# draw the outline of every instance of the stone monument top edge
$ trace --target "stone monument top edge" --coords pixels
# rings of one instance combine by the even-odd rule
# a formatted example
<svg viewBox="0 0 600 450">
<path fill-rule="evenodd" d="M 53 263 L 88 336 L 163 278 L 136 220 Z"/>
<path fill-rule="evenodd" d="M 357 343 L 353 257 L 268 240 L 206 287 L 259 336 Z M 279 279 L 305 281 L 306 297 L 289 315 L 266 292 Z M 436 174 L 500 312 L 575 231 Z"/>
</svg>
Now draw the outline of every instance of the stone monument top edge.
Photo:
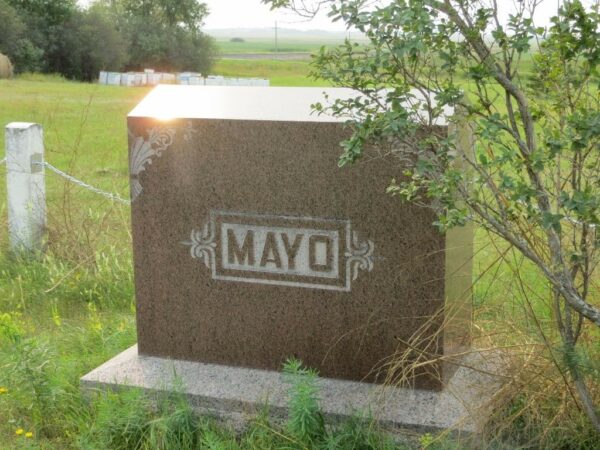
<svg viewBox="0 0 600 450">
<path fill-rule="evenodd" d="M 360 95 L 357 91 L 347 88 L 305 87 L 268 87 L 246 86 L 201 86 L 179 85 L 158 85 L 129 113 L 128 118 L 152 118 L 162 120 L 189 119 L 202 119 L 287 122 L 323 122 L 338 123 L 347 121 L 347 117 L 336 117 L 326 114 L 317 114 L 310 105 L 320 102 L 327 105 L 337 99 L 349 99 Z M 435 125 L 447 125 L 447 120 L 436 120 Z M 446 118 L 451 116 L 453 112 L 449 108 L 445 113 Z"/>
<path fill-rule="evenodd" d="M 311 105 L 318 102 L 325 102 L 323 92 L 328 92 L 331 98 L 349 98 L 356 94 L 353 90 L 341 88 L 283 87 L 225 86 L 158 85 L 129 113 L 128 117 L 147 117 L 159 119 L 204 119 L 262 121 L 333 122 L 344 122 L 345 118 L 337 118 L 323 114 L 319 115 L 312 111 Z"/>
</svg>

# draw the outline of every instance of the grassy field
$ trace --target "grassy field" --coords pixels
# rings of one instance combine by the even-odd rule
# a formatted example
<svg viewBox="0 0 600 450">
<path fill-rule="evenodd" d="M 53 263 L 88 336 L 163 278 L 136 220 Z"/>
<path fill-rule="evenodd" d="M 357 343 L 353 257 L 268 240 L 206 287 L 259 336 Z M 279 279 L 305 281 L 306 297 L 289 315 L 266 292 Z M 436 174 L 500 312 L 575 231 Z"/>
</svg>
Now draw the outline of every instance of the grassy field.
<svg viewBox="0 0 600 450">
<path fill-rule="evenodd" d="M 80 376 L 136 342 L 129 208 L 75 187 L 47 170 L 48 221 L 49 247 L 45 256 L 38 260 L 25 260 L 13 257 L 7 252 L 6 194 L 4 181 L 0 186 L 0 449 L 19 448 L 176 449 L 183 448 L 308 448 L 292 426 L 277 427 L 259 417 L 245 435 L 236 439 L 235 434 L 204 419 L 196 419 L 180 399 L 165 399 L 157 412 L 138 392 L 120 396 L 100 394 L 90 400 L 79 395 Z M 44 127 L 47 161 L 89 183 L 124 197 L 128 196 L 126 115 L 149 90 L 144 88 L 124 88 L 69 82 L 56 77 L 29 75 L 11 80 L 0 80 L 0 123 L 27 121 L 40 123 Z M 262 64 L 244 72 L 245 65 L 223 63 L 218 67 L 228 67 L 231 75 L 260 76 L 277 75 L 281 84 L 309 84 L 304 75 L 307 66 L 294 64 Z M 322 439 L 363 443 L 366 448 L 400 448 L 361 425 L 355 424 L 339 430 L 322 430 Z M 4 133 L 0 137 L 0 148 L 4 148 Z M 4 166 L 0 166 L 0 177 L 4 178 Z"/>
<path fill-rule="evenodd" d="M 308 61 L 287 61 L 265 60 L 219 60 L 216 64 L 213 70 L 214 74 L 236 77 L 256 77 L 270 79 L 270 86 L 327 86 L 330 84 L 323 80 L 315 80 L 309 76 L 310 67 Z"/>
<path fill-rule="evenodd" d="M 273 39 L 255 38 L 244 38 L 244 42 L 233 42 L 229 39 L 217 38 L 216 42 L 220 52 L 225 55 L 232 53 L 236 54 L 251 53 L 272 53 L 277 50 L 284 53 L 290 53 L 299 52 L 304 53 L 317 51 L 323 45 L 334 45 L 340 43 L 342 40 L 333 40 L 329 41 L 317 40 L 301 40 L 279 39 L 276 47 L 274 36 Z"/>
<path fill-rule="evenodd" d="M 58 167 L 65 168 L 73 167 L 75 176 L 88 180 L 103 189 L 115 192 L 122 196 L 128 196 L 126 114 L 149 92 L 150 88 L 129 88 L 70 82 L 56 77 L 29 75 L 17 79 L 0 81 L 0 123 L 4 124 L 15 121 L 26 121 L 40 123 L 44 128 L 47 159 Z M 309 67 L 308 62 L 286 61 L 219 60 L 213 71 L 216 75 L 269 78 L 272 86 L 327 86 L 325 82 L 308 78 Z M 61 189 L 54 189 L 63 181 L 48 177 L 48 191 L 52 201 Z M 4 150 L 4 134 L 0 132 L 0 149 Z"/>
<path fill-rule="evenodd" d="M 260 417 L 241 437 L 206 420 L 193 418 L 180 399 L 167 399 L 156 411 L 136 392 L 122 396 L 101 394 L 89 400 L 81 397 L 78 387 L 79 377 L 135 342 L 134 303 L 129 208 L 86 192 L 47 172 L 50 248 L 43 260 L 18 260 L 7 253 L 5 183 L 0 184 L 0 448 L 113 448 L 205 448 L 216 449 L 313 448 L 294 426 L 277 427 Z M 553 342 L 551 305 L 547 303 L 545 283 L 531 267 L 516 257 L 514 265 L 497 264 L 497 256 L 504 248 L 479 230 L 476 242 L 475 328 L 479 346 L 512 346 L 522 341 L 523 367 L 515 381 L 520 396 L 510 396 L 496 414 L 513 418 L 516 427 L 498 434 L 504 439 L 514 434 L 527 437 L 543 429 L 554 448 L 594 448 L 594 438 L 585 422 L 569 408 L 574 404 L 557 395 L 556 368 L 540 349 L 546 340 Z M 0 82 L 0 123 L 27 121 L 43 124 L 48 162 L 96 186 L 128 197 L 126 114 L 149 90 L 68 82 L 54 77 L 29 76 Z M 219 60 L 214 73 L 233 76 L 269 77 L 274 85 L 325 85 L 307 78 L 307 62 L 253 61 Z M 324 448 L 405 448 L 391 443 L 358 424 L 348 424 L 338 429 L 321 430 L 318 438 Z M 431 449 L 466 448 L 450 440 L 433 440 L 427 435 L 419 439 Z M 558 410 L 556 424 L 573 424 L 570 430 L 558 425 L 547 428 L 552 411 Z M 310 407 L 310 399 L 299 395 L 301 406 Z M 4 135 L 0 133 L 0 148 L 4 148 Z M 519 272 L 519 282 L 515 282 L 515 266 Z M 0 166 L 0 178 L 4 178 L 4 168 Z M 532 372 L 537 377 L 523 378 Z M 572 445 L 575 438 L 582 446 Z"/>
</svg>

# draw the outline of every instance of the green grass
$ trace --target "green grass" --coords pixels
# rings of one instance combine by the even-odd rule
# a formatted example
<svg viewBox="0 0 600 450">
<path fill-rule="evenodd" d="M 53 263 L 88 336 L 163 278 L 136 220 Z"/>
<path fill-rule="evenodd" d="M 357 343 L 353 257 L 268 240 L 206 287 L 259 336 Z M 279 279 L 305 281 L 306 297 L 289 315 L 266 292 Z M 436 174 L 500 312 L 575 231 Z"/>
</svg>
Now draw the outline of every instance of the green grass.
<svg viewBox="0 0 600 450">
<path fill-rule="evenodd" d="M 129 88 L 70 82 L 58 77 L 28 74 L 12 80 L 0 80 L 0 125 L 19 121 L 40 123 L 44 129 L 46 158 L 50 163 L 99 188 L 116 193 L 123 197 L 128 197 L 126 114 L 149 92 L 150 88 Z M 308 79 L 309 66 L 307 61 L 264 61 L 220 60 L 215 67 L 213 73 L 228 76 L 270 78 L 272 86 L 326 86 L 325 82 Z M 47 194 L 50 203 L 63 201 L 66 192 L 72 192 L 62 179 L 47 173 Z M 72 213 L 81 216 L 93 211 L 107 211 L 111 204 L 93 194 L 78 191 L 78 198 L 85 201 L 86 208 Z M 0 133 L 0 156 L 4 151 L 4 133 Z M 0 182 L 0 198 L 5 199 L 5 184 Z"/>
<path fill-rule="evenodd" d="M 135 342 L 134 302 L 129 209 L 69 185 L 49 171 L 47 175 L 50 246 L 47 255 L 41 261 L 26 261 L 12 258 L 7 252 L 5 183 L 0 181 L 0 387 L 8 391 L 0 394 L 0 448 L 134 448 L 132 440 L 143 444 L 136 448 L 175 448 L 173 443 L 190 438 L 197 448 L 310 448 L 294 442 L 308 437 L 323 443 L 337 441 L 344 444 L 334 448 L 357 448 L 353 444 L 362 443 L 362 448 L 389 448 L 377 433 L 373 434 L 358 424 L 347 424 L 339 429 L 326 429 L 298 438 L 290 426 L 275 426 L 260 416 L 241 437 L 204 419 L 193 418 L 178 399 L 166 399 L 156 411 L 136 392 L 121 396 L 104 393 L 88 401 L 79 395 L 78 378 Z M 0 80 L 0 124 L 16 121 L 38 122 L 44 126 L 47 161 L 98 187 L 128 196 L 126 115 L 149 89 L 114 87 L 68 82 L 56 77 L 30 75 L 12 80 Z M 530 265 L 514 261 L 528 290 L 523 290 L 509 264 L 492 264 L 500 252 L 485 233 L 478 231 L 475 273 L 482 276 L 474 288 L 476 327 L 495 336 L 492 343 L 525 341 L 535 349 L 548 338 L 555 345 L 550 304 L 546 302 L 547 284 Z M 321 86 L 325 83 L 308 79 L 308 62 L 224 60 L 217 62 L 214 72 L 224 75 L 271 78 L 272 85 Z M 536 377 L 536 391 L 549 394 L 548 402 L 528 403 L 529 409 L 510 399 L 508 415 L 518 416 L 520 429 L 511 433 L 518 437 L 544 428 L 549 421 L 534 422 L 552 416 L 560 400 L 555 382 L 555 365 L 549 364 L 545 370 L 546 377 Z M 583 448 L 591 441 L 589 427 L 574 414 L 575 419 L 560 419 L 571 427 L 558 426 L 547 432 L 555 448 Z M 428 448 L 462 448 L 437 441 Z M 32 439 L 14 433 L 20 429 L 33 432 Z M 0 132 L 0 146 L 4 148 L 4 135 Z M 4 169 L 0 166 L 0 178 L 4 178 Z"/>
<path fill-rule="evenodd" d="M 79 392 L 79 377 L 136 342 L 129 208 L 74 187 L 47 170 L 49 250 L 41 260 L 12 257 L 7 250 L 5 183 L 0 186 L 0 448 L 95 448 L 99 449 L 116 448 L 228 448 L 309 448 L 293 432 L 260 416 L 242 436 L 202 418 L 193 417 L 179 398 L 164 399 L 157 411 L 137 392 L 122 395 L 100 394 L 88 401 Z M 28 75 L 12 80 L 0 80 L 0 124 L 15 121 L 38 122 L 44 127 L 47 161 L 94 185 L 126 197 L 128 189 L 126 115 L 149 89 L 112 87 L 70 82 L 51 76 Z M 391 448 L 387 440 L 356 422 L 339 429 L 330 427 L 309 438 L 327 441 L 362 442 L 363 448 Z M 253 68 L 266 75 L 271 66 L 280 78 L 296 76 L 297 84 L 302 85 L 303 76 L 296 63 L 275 63 Z M 0 177 L 4 178 L 4 166 L 0 166 Z M 4 147 L 4 136 L 2 132 L 0 145 Z M 238 75 L 256 76 L 255 72 Z M 243 65 L 231 70 L 243 70 Z"/>
<path fill-rule="evenodd" d="M 0 124 L 4 125 L 10 122 L 22 121 L 39 123 L 43 126 L 47 160 L 59 167 L 64 168 L 75 162 L 76 175 L 96 184 L 101 188 L 115 191 L 122 195 L 127 194 L 127 148 L 126 115 L 145 95 L 149 90 L 145 88 L 125 88 L 92 84 L 70 82 L 55 78 L 24 77 L 11 80 L 0 80 Z M 0 146 L 4 150 L 4 133 L 0 133 Z M 50 193 L 55 192 L 52 185 L 48 189 Z M 47 177 L 51 184 L 53 177 Z"/>
<path fill-rule="evenodd" d="M 219 60 L 213 69 L 213 73 L 226 76 L 239 77 L 250 77 L 269 78 L 271 86 L 327 86 L 331 84 L 323 80 L 315 80 L 309 77 L 309 61 L 287 61 L 265 60 Z"/>
</svg>

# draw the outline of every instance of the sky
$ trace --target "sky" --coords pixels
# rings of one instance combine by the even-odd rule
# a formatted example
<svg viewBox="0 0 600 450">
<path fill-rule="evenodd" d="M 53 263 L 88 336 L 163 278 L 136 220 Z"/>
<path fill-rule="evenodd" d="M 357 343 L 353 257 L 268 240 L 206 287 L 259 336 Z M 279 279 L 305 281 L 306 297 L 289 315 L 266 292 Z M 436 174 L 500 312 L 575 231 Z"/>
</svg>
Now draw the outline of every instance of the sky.
<svg viewBox="0 0 600 450">
<path fill-rule="evenodd" d="M 333 31 L 341 31 L 345 30 L 343 23 L 333 23 L 325 14 L 321 13 L 313 20 L 307 21 L 289 12 L 280 11 L 273 12 L 259 0 L 203 0 L 209 7 L 210 13 L 205 22 L 204 29 L 236 28 L 264 28 L 273 27 L 276 20 L 280 28 L 291 28 L 303 30 L 315 29 Z M 543 27 L 549 23 L 549 18 L 556 13 L 557 5 L 560 0 L 545 0 L 538 8 L 536 16 L 536 24 Z M 513 7 L 515 0 L 497 0 L 501 10 L 505 18 Z M 590 5 L 597 0 L 584 0 L 584 4 Z M 387 2 L 382 0 L 382 4 Z"/>
<path fill-rule="evenodd" d="M 280 10 L 271 12 L 269 6 L 262 4 L 260 0 L 202 0 L 209 6 L 210 14 L 205 20 L 204 29 L 236 28 L 263 28 L 274 27 L 275 21 L 278 23 L 278 27 L 305 30 L 315 29 L 333 31 L 345 31 L 343 23 L 333 23 L 326 15 L 321 13 L 309 22 L 293 13 Z"/>
<path fill-rule="evenodd" d="M 343 22 L 332 22 L 323 11 L 316 17 L 308 21 L 291 12 L 282 10 L 273 11 L 266 5 L 262 4 L 260 0 L 200 0 L 208 5 L 211 14 L 206 18 L 203 28 L 207 30 L 229 28 L 273 28 L 276 20 L 279 28 L 288 28 L 304 30 L 346 31 Z M 565 0 L 543 0 L 542 4 L 538 7 L 535 19 L 536 25 L 545 26 L 549 24 L 549 18 L 556 14 L 558 4 Z M 497 0 L 501 14 L 504 18 L 508 17 L 509 12 L 514 9 L 518 0 Z M 600 0 L 582 0 L 583 4 L 587 6 L 594 4 Z M 81 5 L 89 5 L 94 0 L 77 0 Z M 392 0 L 373 0 L 373 4 L 379 3 L 384 4 Z"/>
</svg>

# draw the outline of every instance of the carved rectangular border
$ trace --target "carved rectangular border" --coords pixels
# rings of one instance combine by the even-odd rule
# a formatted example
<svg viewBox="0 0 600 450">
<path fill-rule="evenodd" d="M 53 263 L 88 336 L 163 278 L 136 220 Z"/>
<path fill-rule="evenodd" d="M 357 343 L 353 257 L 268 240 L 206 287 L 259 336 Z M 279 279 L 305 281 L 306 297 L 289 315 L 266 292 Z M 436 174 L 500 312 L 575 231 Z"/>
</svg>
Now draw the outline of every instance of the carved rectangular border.
<svg viewBox="0 0 600 450">
<path fill-rule="evenodd" d="M 342 291 L 347 292 L 351 291 L 351 282 L 357 279 L 359 269 L 371 271 L 373 267 L 373 255 L 374 243 L 369 240 L 360 242 L 357 233 L 352 230 L 351 221 L 344 219 L 327 219 L 308 217 L 261 214 L 215 210 L 210 210 L 209 219 L 201 230 L 192 230 L 189 242 L 184 240 L 183 244 L 190 246 L 191 257 L 204 262 L 205 266 L 210 269 L 212 278 L 216 280 L 319 289 Z M 275 227 L 288 226 L 292 225 L 296 228 L 318 229 L 326 231 L 336 231 L 338 235 L 338 264 L 339 274 L 337 278 L 325 278 L 286 274 L 278 274 L 262 272 L 253 272 L 224 268 L 221 260 L 220 247 L 217 243 L 221 243 L 220 226 L 223 222 Z"/>
</svg>

